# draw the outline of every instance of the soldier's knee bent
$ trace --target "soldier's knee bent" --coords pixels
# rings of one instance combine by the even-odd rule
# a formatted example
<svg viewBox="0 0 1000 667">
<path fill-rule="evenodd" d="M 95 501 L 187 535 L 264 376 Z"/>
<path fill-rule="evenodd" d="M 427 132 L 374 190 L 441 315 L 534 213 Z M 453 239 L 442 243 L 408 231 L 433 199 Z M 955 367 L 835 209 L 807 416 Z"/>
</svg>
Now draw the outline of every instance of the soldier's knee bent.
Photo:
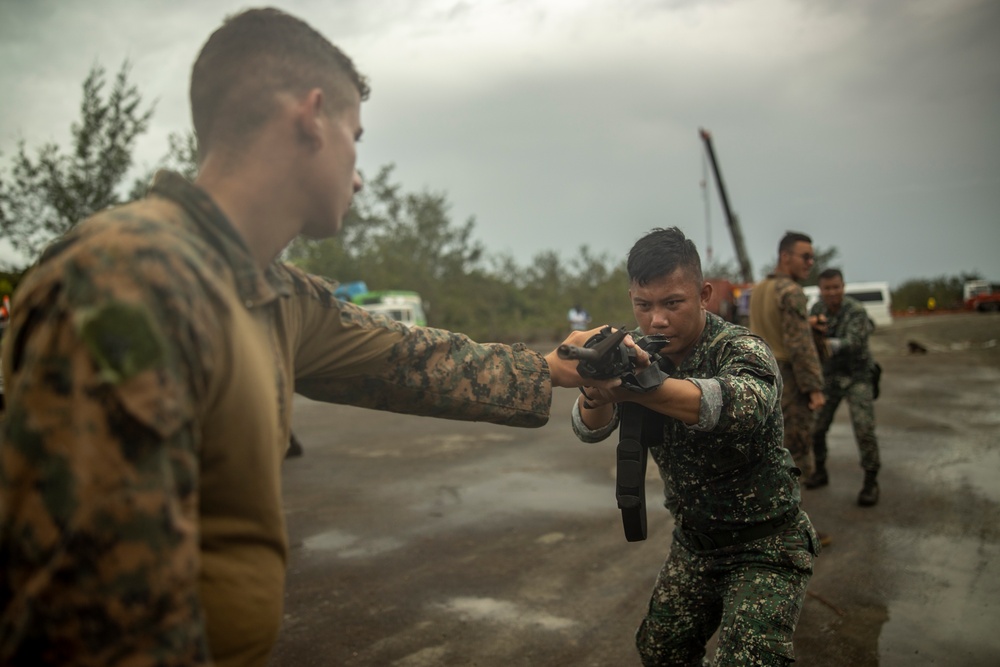
<svg viewBox="0 0 1000 667">
<path fill-rule="evenodd" d="M 683 666 L 701 666 L 707 640 L 700 642 L 672 628 L 668 628 L 659 624 L 647 617 L 643 621 L 636 633 L 635 640 L 637 650 L 644 667 Z"/>
</svg>

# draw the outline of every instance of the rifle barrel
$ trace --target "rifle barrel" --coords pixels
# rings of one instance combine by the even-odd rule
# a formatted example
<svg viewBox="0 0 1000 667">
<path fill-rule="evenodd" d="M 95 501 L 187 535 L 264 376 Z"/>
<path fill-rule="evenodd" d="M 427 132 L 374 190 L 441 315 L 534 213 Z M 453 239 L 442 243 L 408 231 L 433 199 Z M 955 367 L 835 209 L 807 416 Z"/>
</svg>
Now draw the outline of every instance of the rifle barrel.
<svg viewBox="0 0 1000 667">
<path fill-rule="evenodd" d="M 600 352 L 594 349 L 567 344 L 562 344 L 557 349 L 557 354 L 560 358 L 570 360 L 577 360 L 594 362 L 599 360 L 602 356 Z"/>
</svg>

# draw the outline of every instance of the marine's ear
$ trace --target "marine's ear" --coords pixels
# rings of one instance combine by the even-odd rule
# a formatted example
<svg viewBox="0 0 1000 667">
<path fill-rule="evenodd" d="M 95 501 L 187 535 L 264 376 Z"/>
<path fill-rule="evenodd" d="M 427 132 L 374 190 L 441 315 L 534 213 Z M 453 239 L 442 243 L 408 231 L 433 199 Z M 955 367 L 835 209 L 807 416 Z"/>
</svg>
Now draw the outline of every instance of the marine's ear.
<svg viewBox="0 0 1000 667">
<path fill-rule="evenodd" d="M 300 140 L 312 149 L 317 150 L 322 147 L 324 140 L 323 128 L 328 120 L 326 110 L 327 101 L 321 88 L 313 88 L 296 101 L 294 109 L 297 129 Z"/>
</svg>

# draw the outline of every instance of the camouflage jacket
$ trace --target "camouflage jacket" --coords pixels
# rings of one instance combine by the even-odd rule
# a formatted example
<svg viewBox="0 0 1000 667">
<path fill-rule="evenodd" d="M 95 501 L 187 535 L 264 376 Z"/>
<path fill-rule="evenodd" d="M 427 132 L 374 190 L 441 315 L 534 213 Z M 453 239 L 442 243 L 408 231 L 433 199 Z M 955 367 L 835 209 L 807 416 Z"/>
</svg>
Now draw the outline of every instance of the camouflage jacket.
<svg viewBox="0 0 1000 667">
<path fill-rule="evenodd" d="M 806 306 L 807 300 L 800 285 L 787 275 L 774 273 L 753 287 L 750 299 L 750 329 L 765 340 L 771 348 L 777 361 L 791 366 L 799 390 L 804 393 L 823 390 L 823 379 L 821 363 L 808 321 Z"/>
<path fill-rule="evenodd" d="M 825 361 L 823 371 L 829 383 L 831 376 L 869 379 L 873 362 L 868 343 L 872 327 L 863 305 L 853 298 L 845 296 L 841 306 L 837 313 L 831 313 L 821 298 L 812 307 L 809 315 L 824 315 L 827 321 L 826 339 L 830 346 L 831 356 Z"/>
<path fill-rule="evenodd" d="M 0 665 L 264 665 L 281 624 L 287 543 L 280 495 L 280 468 L 289 437 L 293 391 L 320 400 L 378 409 L 536 427 L 547 421 L 551 399 L 549 372 L 543 358 L 521 346 L 478 345 L 464 336 L 430 328 L 410 328 L 337 300 L 331 283 L 281 263 L 260 271 L 237 232 L 204 192 L 172 173 L 159 174 L 147 199 L 94 215 L 49 248 L 18 289 L 2 352 L 8 408 L 0 445 Z"/>
<path fill-rule="evenodd" d="M 662 444 L 649 448 L 664 481 L 668 507 L 682 527 L 699 531 L 736 530 L 775 519 L 797 508 L 800 500 L 798 481 L 792 471 L 793 461 L 783 445 L 783 419 L 780 406 L 781 378 L 770 350 L 759 337 L 710 313 L 698 344 L 677 368 L 667 361 L 664 366 L 673 378 L 691 380 L 702 389 L 699 423 L 691 427 L 676 419 L 665 417 Z M 610 425 L 591 432 L 581 422 L 575 405 L 573 427 L 581 441 L 597 441 L 606 438 L 619 422 L 618 409 Z"/>
</svg>

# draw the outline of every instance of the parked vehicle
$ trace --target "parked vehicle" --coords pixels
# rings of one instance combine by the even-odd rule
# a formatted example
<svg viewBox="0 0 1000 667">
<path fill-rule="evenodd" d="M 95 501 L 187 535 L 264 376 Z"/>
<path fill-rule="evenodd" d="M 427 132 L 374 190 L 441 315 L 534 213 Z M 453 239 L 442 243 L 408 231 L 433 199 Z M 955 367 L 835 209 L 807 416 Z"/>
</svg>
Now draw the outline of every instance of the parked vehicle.
<svg viewBox="0 0 1000 667">
<path fill-rule="evenodd" d="M 336 287 L 335 295 L 339 300 L 351 302 L 354 297 L 369 291 L 367 285 L 364 281 L 355 281 L 347 283 L 340 284 Z"/>
<path fill-rule="evenodd" d="M 418 293 L 404 290 L 386 290 L 370 291 L 363 280 L 340 284 L 336 289 L 335 294 L 338 299 L 356 304 L 373 313 L 380 313 L 409 326 L 426 326 L 427 322 L 425 313 L 426 307 Z"/>
<path fill-rule="evenodd" d="M 408 326 L 426 326 L 427 322 L 423 303 L 419 294 L 411 291 L 393 290 L 384 290 L 380 291 L 370 291 L 355 295 L 351 298 L 352 302 L 374 313 L 381 313 Z"/>
<path fill-rule="evenodd" d="M 963 301 L 965 309 L 980 312 L 1000 312 L 1000 284 L 993 284 L 986 280 L 970 280 L 963 285 Z"/>
</svg>

